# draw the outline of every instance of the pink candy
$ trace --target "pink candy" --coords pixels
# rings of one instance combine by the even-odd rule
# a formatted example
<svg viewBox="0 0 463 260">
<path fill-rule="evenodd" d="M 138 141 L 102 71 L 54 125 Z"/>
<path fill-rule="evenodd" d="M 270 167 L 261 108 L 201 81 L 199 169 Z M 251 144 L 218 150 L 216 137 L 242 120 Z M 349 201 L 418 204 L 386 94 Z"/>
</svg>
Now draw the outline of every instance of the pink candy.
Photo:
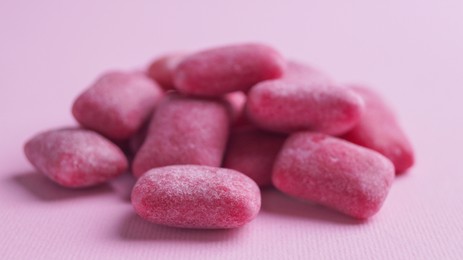
<svg viewBox="0 0 463 260">
<path fill-rule="evenodd" d="M 27 157 L 34 167 L 55 182 L 66 187 L 86 187 L 104 183 L 128 170 L 128 160 L 116 143 L 123 147 L 131 161 L 132 175 L 138 179 L 132 191 L 132 204 L 137 214 L 153 223 L 176 227 L 217 229 L 234 228 L 246 224 L 257 216 L 262 202 L 259 187 L 271 186 L 294 197 L 323 205 L 355 218 L 363 219 L 371 217 L 379 211 L 388 194 L 396 173 L 401 173 L 412 167 L 414 160 L 413 149 L 391 110 L 375 92 L 361 87 L 342 87 L 316 68 L 294 61 L 287 61 L 273 48 L 260 44 L 242 44 L 216 48 L 190 54 L 170 54 L 155 60 L 145 72 L 111 72 L 103 75 L 76 99 L 72 108 L 73 115 L 84 129 L 65 129 L 46 132 L 33 137 L 24 148 Z"/>
<path fill-rule="evenodd" d="M 291 135 L 285 143 L 274 165 L 272 181 L 274 185 L 280 190 L 292 196 L 311 201 L 324 205 L 356 218 L 363 219 L 370 217 L 378 211 L 386 198 L 394 178 L 394 167 L 388 159 L 376 152 L 340 139 L 317 133 L 305 132 L 300 132 Z"/>
<path fill-rule="evenodd" d="M 352 91 L 346 88 L 329 85 L 313 85 L 309 82 L 301 82 L 297 80 L 273 80 L 260 83 L 253 87 L 248 94 L 246 111 L 250 120 L 261 128 L 272 131 L 287 133 L 303 130 L 308 130 L 317 131 L 333 135 L 337 135 L 342 134 L 354 127 L 359 120 L 363 110 L 363 102 L 359 96 Z"/>
<path fill-rule="evenodd" d="M 281 76 L 285 67 L 285 62 L 282 56 L 276 51 L 268 46 L 257 44 L 245 44 L 241 45 L 235 45 L 206 50 L 186 57 L 178 66 L 174 75 L 174 85 L 181 93 L 200 96 L 218 96 L 235 91 L 246 91 L 257 83 L 264 80 L 276 78 Z"/>
<path fill-rule="evenodd" d="M 365 103 L 365 112 L 361 118 L 360 122 L 356 126 L 343 136 L 344 139 L 357 144 L 377 151 L 390 159 L 393 163 L 397 173 L 403 173 L 414 164 L 414 154 L 413 149 L 408 139 L 396 119 L 394 114 L 387 104 L 382 100 L 380 96 L 373 91 L 364 87 L 355 86 L 351 88 L 362 97 Z"/>
<path fill-rule="evenodd" d="M 164 99 L 155 112 L 151 121 L 146 139 L 136 156 L 133 163 L 133 173 L 136 177 L 140 177 L 143 173 L 153 168 L 158 167 L 177 164 L 193 164 L 213 166 L 220 166 L 227 141 L 230 122 L 230 115 L 224 102 L 219 100 L 192 98 L 175 94 L 171 94 Z"/>
<path fill-rule="evenodd" d="M 115 145 L 103 137 L 96 133 L 88 130 L 78 129 L 64 129 L 45 132 L 34 137 L 25 144 L 24 151 L 29 161 L 42 173 L 55 182 L 63 186 L 74 188 L 93 186 L 107 181 L 121 174 L 127 170 L 128 163 L 122 151 Z"/>
<path fill-rule="evenodd" d="M 89 88 L 77 98 L 73 106 L 72 111 L 74 116 L 81 125 L 88 128 L 96 131 L 112 139 L 119 140 L 126 139 L 133 135 L 142 125 L 145 120 L 149 117 L 162 94 L 161 90 L 156 84 L 141 73 L 135 72 L 130 73 L 118 72 L 111 72 L 105 74 L 101 77 Z"/>
<path fill-rule="evenodd" d="M 178 227 L 215 229 L 235 228 L 243 225 L 255 218 L 261 206 L 261 198 L 258 186 L 246 176 L 234 170 L 213 167 L 193 165 L 179 165 L 152 169 L 139 178 L 132 192 L 132 203 L 138 215 L 147 220 L 157 224 Z"/>
</svg>

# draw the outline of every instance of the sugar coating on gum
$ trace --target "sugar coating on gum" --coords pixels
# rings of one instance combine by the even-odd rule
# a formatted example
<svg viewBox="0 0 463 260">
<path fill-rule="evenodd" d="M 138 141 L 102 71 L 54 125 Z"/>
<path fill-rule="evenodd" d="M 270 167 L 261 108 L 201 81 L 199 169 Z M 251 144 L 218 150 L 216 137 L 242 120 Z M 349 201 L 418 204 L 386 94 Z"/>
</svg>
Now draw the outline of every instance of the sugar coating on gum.
<svg viewBox="0 0 463 260">
<path fill-rule="evenodd" d="M 154 114 L 149 127 L 148 134 L 142 146 L 137 153 L 132 167 L 134 176 L 138 177 L 151 168 L 179 164 L 194 164 L 220 167 L 228 136 L 230 121 L 230 114 L 223 100 L 193 98 L 180 95 L 176 93 L 169 93 L 157 108 Z"/>
<path fill-rule="evenodd" d="M 120 140 L 129 138 L 139 129 L 152 112 L 155 106 L 162 96 L 162 91 L 158 85 L 140 72 L 119 72 L 113 71 L 103 75 L 91 86 L 80 95 L 74 103 L 72 110 L 74 116 L 79 123 L 85 127 L 92 129 L 112 139 Z"/>
<path fill-rule="evenodd" d="M 391 160 L 395 167 L 397 174 L 401 174 L 411 167 L 414 163 L 414 153 L 413 148 L 408 138 L 402 129 L 392 110 L 381 97 L 379 94 L 372 90 L 362 86 L 350 86 L 351 89 L 361 96 L 365 103 L 365 111 L 357 125 L 342 137 L 351 142 L 377 151 Z"/>
<path fill-rule="evenodd" d="M 90 130 L 78 129 L 59 129 L 45 132 L 37 135 L 31 139 L 25 144 L 24 148 L 26 156 L 31 163 L 42 173 L 60 185 L 67 187 L 87 187 L 102 183 L 119 175 L 126 171 L 128 166 L 128 162 L 122 151 L 115 145 L 100 135 Z"/>
<path fill-rule="evenodd" d="M 277 78 L 281 76 L 286 65 L 283 57 L 274 49 L 265 45 L 259 44 L 241 44 L 215 48 L 192 54 L 186 57 L 177 67 L 174 74 L 174 86 L 182 93 L 192 95 L 212 97 L 221 95 L 235 91 L 246 91 L 260 81 Z"/>
<path fill-rule="evenodd" d="M 274 165 L 272 180 L 275 187 L 289 195 L 321 204 L 356 218 L 363 219 L 371 217 L 380 209 L 388 193 L 394 178 L 394 166 L 387 158 L 374 151 L 348 142 L 341 139 L 318 133 L 304 132 L 299 132 L 291 135 L 286 141 Z"/>
<path fill-rule="evenodd" d="M 155 223 L 169 226 L 189 228 L 205 228 L 212 229 L 233 228 L 241 226 L 252 220 L 258 213 L 261 203 L 260 191 L 257 185 L 249 178 L 243 174 L 233 170 L 214 167 L 191 165 L 178 165 L 152 169 L 138 179 L 132 193 L 132 203 L 136 211 L 142 218 Z"/>
<path fill-rule="evenodd" d="M 266 187 L 271 185 L 271 177 L 273 165 L 277 155 L 283 145 L 286 138 L 286 135 L 271 133 L 260 130 L 253 127 L 241 127 L 232 131 L 229 140 L 224 160 L 223 167 L 236 170 L 245 174 L 255 181 L 260 187 Z"/>
<path fill-rule="evenodd" d="M 328 84 L 313 85 L 307 82 L 302 82 L 282 79 L 262 82 L 253 87 L 248 94 L 246 109 L 246 113 L 250 121 L 262 128 L 267 130 L 286 133 L 304 130 L 308 130 L 317 131 L 333 135 L 343 134 L 352 128 L 358 121 L 363 111 L 363 101 L 359 96 L 349 89 Z"/>
</svg>

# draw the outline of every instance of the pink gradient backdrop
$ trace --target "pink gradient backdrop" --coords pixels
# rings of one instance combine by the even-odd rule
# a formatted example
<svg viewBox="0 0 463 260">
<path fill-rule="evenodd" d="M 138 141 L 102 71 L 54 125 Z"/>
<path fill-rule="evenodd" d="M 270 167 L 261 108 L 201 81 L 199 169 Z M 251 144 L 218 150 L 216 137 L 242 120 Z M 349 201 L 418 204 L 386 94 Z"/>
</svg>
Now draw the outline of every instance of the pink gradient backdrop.
<svg viewBox="0 0 463 260">
<path fill-rule="evenodd" d="M 458 0 L 436 1 L 421 0 L 357 1 L 310 0 L 306 1 L 141 1 L 36 1 L 0 0 L 0 253 L 2 259 L 460 259 L 463 255 L 463 168 L 462 164 L 463 128 L 463 2 Z M 84 191 L 70 191 L 56 186 L 34 171 L 22 154 L 22 143 L 39 130 L 75 124 L 69 111 L 74 97 L 100 73 L 108 69 L 142 67 L 153 57 L 166 51 L 177 50 L 193 50 L 218 44 L 244 41 L 260 41 L 273 45 L 286 55 L 319 66 L 341 82 L 358 81 L 367 83 L 382 92 L 395 107 L 417 150 L 417 165 L 407 175 L 397 179 L 381 212 L 367 223 L 360 223 L 322 208 L 303 204 L 272 191 L 263 192 L 263 208 L 257 219 L 243 228 L 229 231 L 196 231 L 165 228 L 146 223 L 135 216 L 127 197 L 133 180 L 126 175 L 108 185 Z"/>
</svg>

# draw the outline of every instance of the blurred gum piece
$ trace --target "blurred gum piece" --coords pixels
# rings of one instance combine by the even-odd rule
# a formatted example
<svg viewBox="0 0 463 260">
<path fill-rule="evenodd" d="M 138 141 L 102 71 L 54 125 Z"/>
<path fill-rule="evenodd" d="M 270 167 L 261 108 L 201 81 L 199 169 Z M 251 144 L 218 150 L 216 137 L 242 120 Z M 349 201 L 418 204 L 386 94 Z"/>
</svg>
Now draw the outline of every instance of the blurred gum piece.
<svg viewBox="0 0 463 260">
<path fill-rule="evenodd" d="M 236 91 L 247 91 L 254 85 L 261 81 L 277 78 L 283 74 L 286 64 L 284 58 L 275 50 L 268 46 L 260 44 L 241 44 L 239 45 L 232 45 L 210 49 L 189 55 L 177 66 L 174 76 L 174 84 L 178 91 L 185 94 L 208 97 L 214 97 L 219 96 Z"/>
<path fill-rule="evenodd" d="M 113 140 L 125 140 L 135 134 L 151 114 L 155 106 L 159 101 L 163 94 L 161 88 L 154 82 L 140 72 L 110 72 L 103 75 L 91 86 L 80 95 L 75 101 L 72 108 L 72 112 L 77 121 L 83 126 L 96 131 Z"/>
<path fill-rule="evenodd" d="M 266 187 L 271 185 L 271 179 L 272 169 L 275 159 L 283 144 L 287 136 L 284 135 L 266 132 L 251 126 L 249 127 L 241 127 L 233 130 L 230 136 L 224 160 L 223 167 L 236 170 L 245 174 L 255 181 L 260 187 Z"/>
<path fill-rule="evenodd" d="M 152 79 L 156 81 L 164 90 L 169 90 L 174 89 L 174 83 L 173 78 L 174 72 L 176 68 L 186 55 L 187 54 L 181 53 L 171 53 L 173 54 L 168 54 L 160 57 L 153 61 L 150 65 L 147 71 L 147 75 Z"/>
<path fill-rule="evenodd" d="M 37 170 L 53 181 L 64 187 L 77 188 L 92 186 L 103 183 L 118 176 L 126 171 L 128 166 L 127 160 L 123 152 L 114 144 L 102 136 L 90 130 L 78 129 L 61 129 L 49 131 L 36 135 L 25 144 L 24 149 L 27 158 Z"/>
<path fill-rule="evenodd" d="M 374 150 L 384 155 L 392 161 L 398 174 L 404 173 L 408 169 L 414 164 L 414 152 L 411 143 L 399 124 L 392 109 L 384 101 L 378 93 L 371 89 L 361 86 L 351 86 L 350 88 L 363 98 L 365 105 L 365 110 L 358 124 L 342 137 L 351 142 Z"/>
</svg>

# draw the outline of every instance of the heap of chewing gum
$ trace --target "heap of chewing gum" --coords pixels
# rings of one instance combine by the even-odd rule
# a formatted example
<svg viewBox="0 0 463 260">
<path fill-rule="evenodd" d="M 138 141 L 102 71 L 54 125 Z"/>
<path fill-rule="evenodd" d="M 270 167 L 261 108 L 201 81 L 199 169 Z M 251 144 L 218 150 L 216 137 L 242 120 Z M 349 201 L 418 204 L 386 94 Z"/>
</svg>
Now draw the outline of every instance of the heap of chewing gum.
<svg viewBox="0 0 463 260">
<path fill-rule="evenodd" d="M 389 191 L 395 175 L 403 173 L 414 164 L 413 149 L 392 111 L 379 95 L 372 90 L 358 85 L 340 85 L 321 72 L 305 64 L 287 60 L 273 48 L 260 44 L 241 44 L 215 48 L 189 54 L 177 53 L 164 56 L 154 61 L 145 72 L 137 71 L 128 72 L 116 71 L 105 73 L 75 100 L 71 111 L 81 127 L 56 129 L 38 134 L 26 143 L 24 149 L 27 158 L 37 170 L 61 186 L 72 188 L 90 187 L 106 182 L 130 170 L 137 181 L 132 191 L 131 200 L 137 214 L 150 222 L 174 227 L 216 229 L 240 227 L 255 218 L 261 207 L 261 188 L 271 186 L 288 195 L 322 205 L 358 219 L 367 219 L 379 211 Z"/>
</svg>

